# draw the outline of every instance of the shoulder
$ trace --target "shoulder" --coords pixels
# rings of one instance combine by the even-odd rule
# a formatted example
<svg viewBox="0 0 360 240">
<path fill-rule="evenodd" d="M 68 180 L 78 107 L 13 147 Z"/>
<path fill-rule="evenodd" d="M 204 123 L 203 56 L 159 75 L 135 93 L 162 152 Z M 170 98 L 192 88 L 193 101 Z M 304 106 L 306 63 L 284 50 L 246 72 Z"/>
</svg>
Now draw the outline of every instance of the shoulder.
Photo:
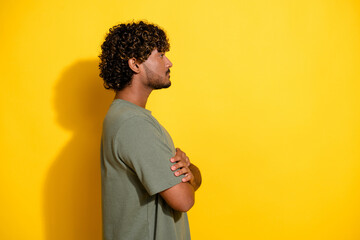
<svg viewBox="0 0 360 240">
<path fill-rule="evenodd" d="M 128 102 L 122 100 L 118 101 L 115 100 L 111 105 L 104 120 L 103 125 L 105 131 L 108 129 L 113 132 L 117 132 L 121 128 L 131 128 L 129 129 L 138 128 L 142 126 L 159 128 L 156 120 L 152 117 L 151 112 L 147 110 Z"/>
</svg>

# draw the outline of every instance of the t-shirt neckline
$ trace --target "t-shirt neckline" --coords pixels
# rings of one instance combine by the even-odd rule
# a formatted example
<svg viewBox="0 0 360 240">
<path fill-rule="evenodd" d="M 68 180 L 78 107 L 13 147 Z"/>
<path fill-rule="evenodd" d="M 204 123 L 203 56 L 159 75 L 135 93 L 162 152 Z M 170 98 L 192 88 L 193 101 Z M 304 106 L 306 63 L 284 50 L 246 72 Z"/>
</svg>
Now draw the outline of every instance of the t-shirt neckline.
<svg viewBox="0 0 360 240">
<path fill-rule="evenodd" d="M 151 114 L 151 111 L 147 109 L 141 107 L 131 102 L 121 99 L 115 99 L 114 98 L 113 103 L 120 102 L 127 104 L 142 111 L 146 112 L 150 114 Z"/>
</svg>

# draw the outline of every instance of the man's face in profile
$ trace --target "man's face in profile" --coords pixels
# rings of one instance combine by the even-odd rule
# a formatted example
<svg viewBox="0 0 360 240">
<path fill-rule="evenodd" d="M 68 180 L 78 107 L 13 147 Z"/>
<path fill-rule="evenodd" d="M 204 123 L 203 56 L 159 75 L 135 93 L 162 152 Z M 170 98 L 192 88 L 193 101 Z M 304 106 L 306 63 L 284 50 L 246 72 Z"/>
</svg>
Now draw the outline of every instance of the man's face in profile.
<svg viewBox="0 0 360 240">
<path fill-rule="evenodd" d="M 166 57 L 164 52 L 160 52 L 156 49 L 154 50 L 153 50 L 151 54 L 146 61 L 145 60 L 142 64 L 144 68 L 147 80 L 146 85 L 152 88 L 153 89 L 158 89 L 167 88 L 171 86 L 170 75 L 170 69 L 172 65 L 171 61 Z"/>
</svg>

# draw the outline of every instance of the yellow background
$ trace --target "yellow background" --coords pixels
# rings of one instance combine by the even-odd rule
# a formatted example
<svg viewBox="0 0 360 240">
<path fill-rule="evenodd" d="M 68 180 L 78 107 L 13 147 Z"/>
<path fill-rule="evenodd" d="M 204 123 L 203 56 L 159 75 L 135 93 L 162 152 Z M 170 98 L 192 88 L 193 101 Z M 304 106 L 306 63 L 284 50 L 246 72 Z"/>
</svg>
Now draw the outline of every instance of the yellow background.
<svg viewBox="0 0 360 240">
<path fill-rule="evenodd" d="M 0 239 L 69 240 L 90 240 L 101 239 L 100 180 L 99 145 L 102 119 L 113 96 L 112 92 L 104 90 L 97 69 L 100 46 L 108 29 L 115 24 L 134 19 L 146 19 L 163 27 L 170 37 L 171 49 L 168 55 L 173 63 L 171 78 L 173 84 L 170 89 L 153 92 L 147 106 L 171 134 L 177 147 L 182 148 L 202 171 L 203 185 L 196 194 L 196 205 L 189 213 L 191 231 L 193 239 L 300 240 L 360 240 L 360 67 L 360 3 L 356 0 L 287 0 L 159 1 L 111 1 L 89 0 L 69 1 L 21 0 L 2 2 L 0 9 L 1 83 L 0 106 L 1 156 Z"/>
</svg>

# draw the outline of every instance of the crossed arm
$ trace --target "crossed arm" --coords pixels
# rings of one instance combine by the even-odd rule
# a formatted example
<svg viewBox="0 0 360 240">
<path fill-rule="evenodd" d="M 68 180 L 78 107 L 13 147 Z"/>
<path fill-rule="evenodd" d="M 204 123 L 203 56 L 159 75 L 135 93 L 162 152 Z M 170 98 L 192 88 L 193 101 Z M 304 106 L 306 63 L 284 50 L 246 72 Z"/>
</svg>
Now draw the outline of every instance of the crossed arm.
<svg viewBox="0 0 360 240">
<path fill-rule="evenodd" d="M 171 168 L 175 176 L 185 175 L 182 179 L 182 182 L 170 188 L 160 192 L 161 197 L 166 201 L 169 206 L 178 211 L 185 212 L 191 209 L 194 204 L 195 200 L 195 192 L 200 186 L 202 181 L 201 174 L 199 170 L 195 165 L 191 164 L 189 159 L 184 152 L 182 152 L 178 147 L 176 150 L 176 155 L 169 160 L 175 164 Z"/>
</svg>

